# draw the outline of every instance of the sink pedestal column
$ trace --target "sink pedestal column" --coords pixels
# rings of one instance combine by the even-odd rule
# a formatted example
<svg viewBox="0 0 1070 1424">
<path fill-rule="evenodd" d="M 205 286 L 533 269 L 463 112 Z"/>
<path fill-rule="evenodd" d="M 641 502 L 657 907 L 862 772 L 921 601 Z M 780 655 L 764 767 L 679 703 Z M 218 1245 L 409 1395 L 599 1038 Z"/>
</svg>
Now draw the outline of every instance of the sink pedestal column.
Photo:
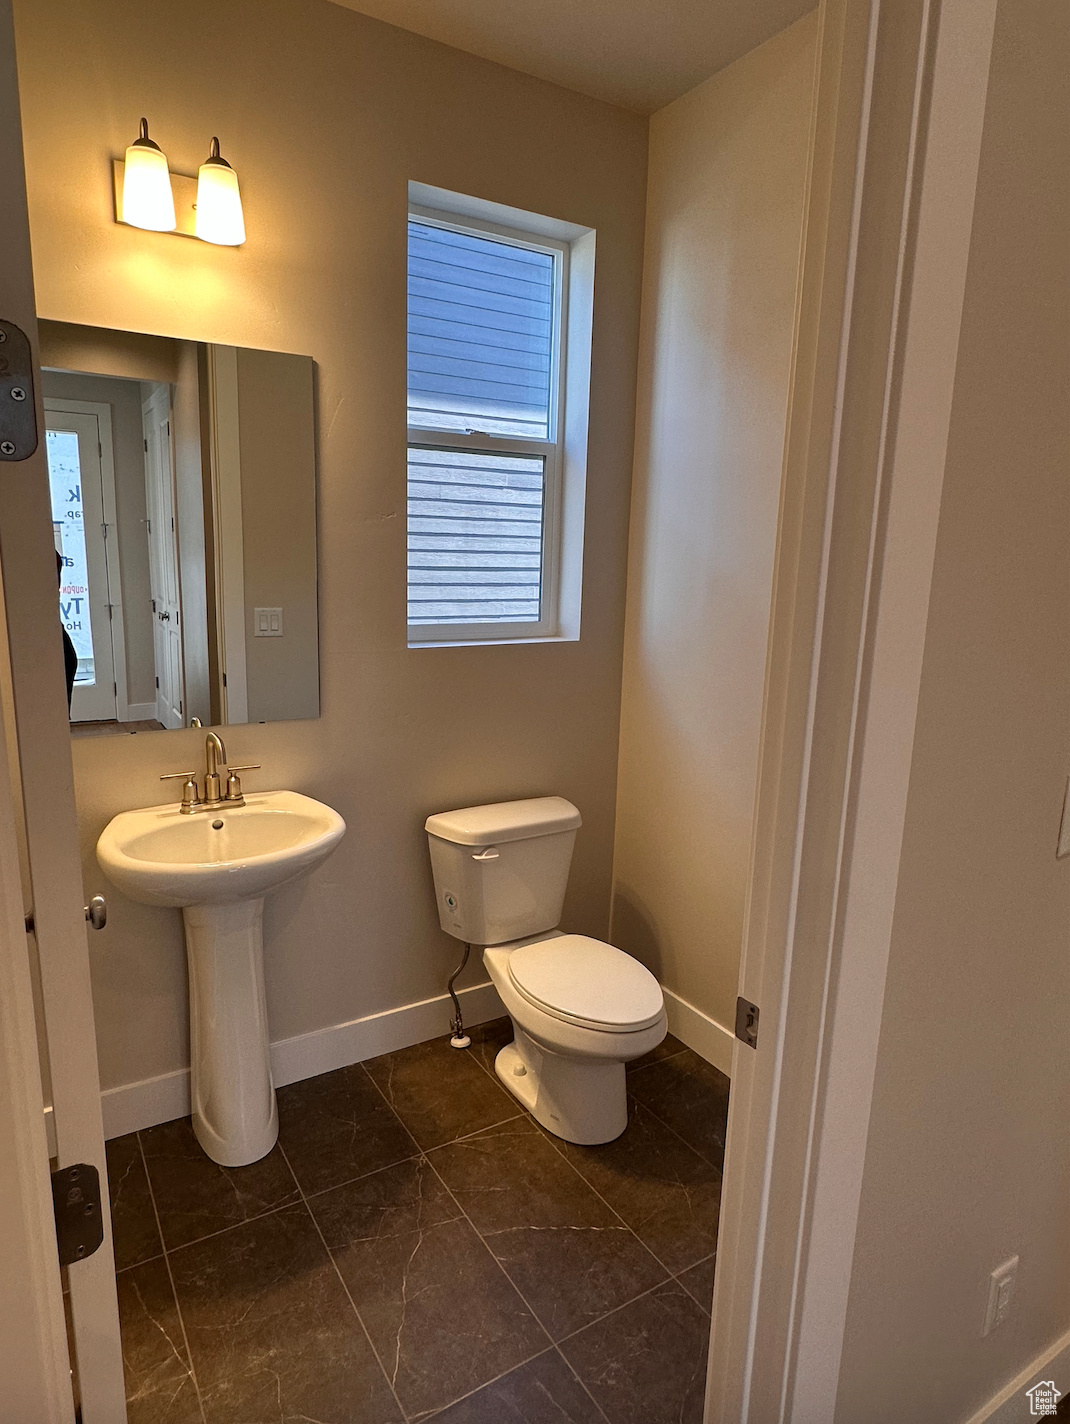
<svg viewBox="0 0 1070 1424">
<path fill-rule="evenodd" d="M 262 919 L 263 897 L 227 903 L 190 906 L 183 910 L 190 990 L 192 1128 L 203 1150 L 217 1163 L 230 1167 L 251 1164 L 268 1154 L 278 1137 L 278 1114 L 271 1074 L 263 963 Z"/>
</svg>

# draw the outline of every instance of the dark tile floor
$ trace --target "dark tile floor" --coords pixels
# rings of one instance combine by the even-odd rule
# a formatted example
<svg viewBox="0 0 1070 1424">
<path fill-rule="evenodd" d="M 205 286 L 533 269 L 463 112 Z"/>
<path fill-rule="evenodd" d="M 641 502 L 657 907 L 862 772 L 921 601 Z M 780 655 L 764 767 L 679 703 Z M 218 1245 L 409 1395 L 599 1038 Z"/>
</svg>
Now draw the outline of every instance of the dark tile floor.
<svg viewBox="0 0 1070 1424">
<path fill-rule="evenodd" d="M 269 1157 L 247 1168 L 220 1169 L 199 1150 L 187 1118 L 111 1141 L 108 1156 L 130 1424 L 589 1424 L 700 1424 L 729 1080 L 672 1038 L 628 1070 L 631 1122 L 622 1138 L 601 1148 L 569 1145 L 541 1130 L 493 1077 L 494 1054 L 512 1036 L 508 1019 L 473 1030 L 473 1049 L 463 1054 L 439 1039 L 279 1090 L 280 1141 Z"/>
</svg>

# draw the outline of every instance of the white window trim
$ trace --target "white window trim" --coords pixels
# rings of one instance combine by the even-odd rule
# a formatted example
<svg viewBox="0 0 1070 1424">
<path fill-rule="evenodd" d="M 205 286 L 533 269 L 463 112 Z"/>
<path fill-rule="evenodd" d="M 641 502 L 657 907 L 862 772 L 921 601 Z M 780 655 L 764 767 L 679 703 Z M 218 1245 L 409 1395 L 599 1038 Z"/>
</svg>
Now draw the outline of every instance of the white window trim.
<svg viewBox="0 0 1070 1424">
<path fill-rule="evenodd" d="M 582 569 L 583 512 L 586 463 L 593 279 L 594 232 L 588 229 L 411 183 L 408 218 L 454 231 L 483 233 L 521 248 L 549 253 L 556 263 L 551 379 L 550 439 L 536 440 L 473 431 L 466 434 L 424 427 L 409 427 L 407 445 L 444 450 L 478 450 L 490 453 L 538 455 L 544 459 L 542 554 L 540 581 L 542 618 L 532 622 L 450 623 L 406 626 L 409 647 L 462 646 L 574 640 L 579 636 L 579 597 Z"/>
</svg>

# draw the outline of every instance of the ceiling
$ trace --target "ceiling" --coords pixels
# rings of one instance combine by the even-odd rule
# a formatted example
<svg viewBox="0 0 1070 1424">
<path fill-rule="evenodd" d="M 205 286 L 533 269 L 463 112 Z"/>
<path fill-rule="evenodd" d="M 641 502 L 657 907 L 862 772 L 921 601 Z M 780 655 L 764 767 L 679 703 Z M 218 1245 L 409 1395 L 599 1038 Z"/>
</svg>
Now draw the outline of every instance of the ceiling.
<svg viewBox="0 0 1070 1424">
<path fill-rule="evenodd" d="M 779 31 L 813 8 L 815 0 L 336 0 L 340 4 L 380 20 L 639 113 L 654 112 Z"/>
</svg>

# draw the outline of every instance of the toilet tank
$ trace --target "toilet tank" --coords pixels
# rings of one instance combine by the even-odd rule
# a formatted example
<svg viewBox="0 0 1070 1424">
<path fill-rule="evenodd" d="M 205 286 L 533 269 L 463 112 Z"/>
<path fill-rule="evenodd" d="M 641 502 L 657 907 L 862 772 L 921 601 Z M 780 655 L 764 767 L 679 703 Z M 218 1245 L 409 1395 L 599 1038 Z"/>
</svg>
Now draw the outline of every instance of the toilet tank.
<svg viewBox="0 0 1070 1424">
<path fill-rule="evenodd" d="M 576 807 L 561 797 L 542 797 L 467 808 L 433 815 L 426 822 L 440 922 L 447 934 L 476 946 L 496 945 L 551 930 L 559 925 L 576 833 L 582 822 Z"/>
</svg>

